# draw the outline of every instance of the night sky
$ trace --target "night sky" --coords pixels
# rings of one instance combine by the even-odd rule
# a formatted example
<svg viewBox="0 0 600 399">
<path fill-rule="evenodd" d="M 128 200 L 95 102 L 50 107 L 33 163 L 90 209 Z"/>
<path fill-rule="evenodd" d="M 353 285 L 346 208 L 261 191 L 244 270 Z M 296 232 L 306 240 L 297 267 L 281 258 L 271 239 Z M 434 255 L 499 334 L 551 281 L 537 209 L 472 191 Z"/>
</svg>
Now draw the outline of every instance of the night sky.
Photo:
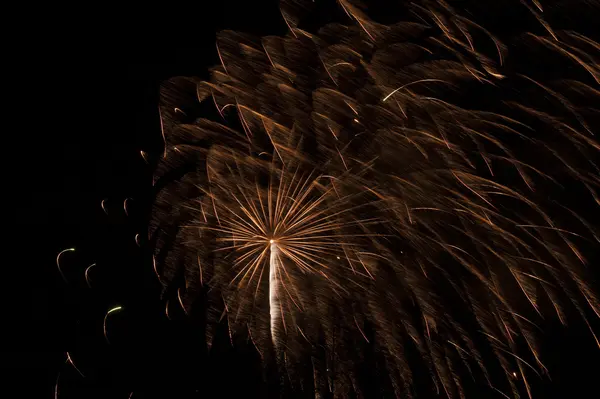
<svg viewBox="0 0 600 399">
<path fill-rule="evenodd" d="M 145 6 L 88 11 L 77 23 L 64 16 L 47 25 L 63 25 L 64 33 L 40 33 L 36 48 L 43 49 L 27 65 L 35 70 L 28 77 L 27 107 L 17 129 L 18 145 L 5 149 L 15 159 L 8 169 L 7 191 L 17 205 L 4 209 L 17 227 L 4 232 L 11 236 L 2 267 L 10 271 L 2 281 L 8 286 L 3 329 L 9 334 L 3 339 L 2 364 L 19 390 L 6 398 L 52 398 L 59 373 L 59 398 L 124 398 L 174 398 L 266 397 L 277 392 L 277 382 L 262 382 L 268 375 L 259 364 L 256 352 L 243 345 L 232 349 L 227 339 L 216 342 L 211 354 L 206 353 L 200 322 L 183 316 L 181 309 L 173 305 L 168 321 L 160 294 L 160 286 L 153 272 L 149 249 L 145 247 L 146 223 L 150 210 L 152 169 L 141 159 L 140 150 L 158 154 L 162 146 L 157 108 L 159 83 L 166 78 L 181 75 L 208 77 L 207 69 L 218 62 L 215 46 L 215 33 L 222 29 L 242 30 L 260 35 L 286 33 L 275 1 L 226 1 L 211 2 L 210 8 L 173 6 L 149 11 Z M 599 396 L 600 351 L 584 323 L 575 316 L 566 330 L 554 319 L 543 325 L 542 351 L 553 380 L 531 381 L 538 398 L 591 398 Z M 105 313 L 118 305 L 123 309 L 108 316 L 110 346 L 104 339 L 102 330 Z M 72 247 L 77 251 L 64 254 L 61 263 L 67 284 L 56 268 L 55 257 L 61 250 Z M 333 11 L 325 7 L 318 21 L 308 21 L 307 26 L 331 19 Z M 597 253 L 589 266 L 598 277 Z M 65 363 L 67 350 L 84 379 L 72 365 Z M 84 278 L 85 269 L 95 263 L 89 271 L 90 289 Z M 123 201 L 128 197 L 128 217 L 123 211 Z M 134 238 L 139 233 L 143 245 L 137 248 Z M 600 322 L 594 320 L 596 331 L 600 332 Z M 584 21 L 581 30 L 592 30 Z M 107 215 L 100 207 L 104 199 Z"/>
</svg>

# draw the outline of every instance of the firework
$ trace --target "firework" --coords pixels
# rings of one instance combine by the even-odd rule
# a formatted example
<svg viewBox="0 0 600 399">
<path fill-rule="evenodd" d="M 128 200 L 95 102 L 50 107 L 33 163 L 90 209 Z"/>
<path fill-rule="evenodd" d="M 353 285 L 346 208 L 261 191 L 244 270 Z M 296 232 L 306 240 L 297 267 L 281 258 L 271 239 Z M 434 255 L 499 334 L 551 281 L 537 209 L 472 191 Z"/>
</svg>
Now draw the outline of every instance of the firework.
<svg viewBox="0 0 600 399">
<path fill-rule="evenodd" d="M 388 26 L 371 20 L 365 8 L 353 1 L 339 0 L 338 5 L 352 23 L 325 25 L 316 34 L 299 29 L 299 21 L 312 2 L 287 1 L 280 4 L 289 34 L 256 38 L 230 30 L 218 34 L 217 51 L 221 64 L 213 69 L 209 82 L 177 77 L 163 84 L 160 110 L 165 148 L 155 174 L 156 201 L 149 235 L 155 246 L 154 268 L 168 295 L 173 294 L 186 312 L 198 303 L 207 306 L 207 343 L 211 344 L 216 325 L 226 323 L 230 338 L 249 337 L 265 361 L 274 361 L 293 384 L 314 386 L 315 395 L 330 391 L 337 398 L 361 393 L 360 365 L 368 348 L 372 348 L 395 396 L 413 397 L 416 367 L 425 368 L 433 390 L 449 397 L 464 397 L 465 375 L 484 382 L 503 396 L 531 395 L 529 377 L 547 373 L 536 342 L 536 319 L 555 316 L 564 323 L 569 308 L 576 309 L 584 319 L 600 315 L 600 308 L 588 281 L 584 248 L 599 248 L 595 225 L 572 209 L 563 192 L 577 192 L 590 209 L 599 205 L 598 144 L 594 135 L 600 100 L 599 44 L 582 34 L 550 27 L 538 2 L 514 2 L 539 23 L 539 30 L 501 39 L 472 16 L 494 11 L 458 10 L 442 0 L 413 2 L 402 21 Z M 538 68 L 539 59 L 570 67 L 557 73 Z M 506 378 L 499 380 L 489 369 L 501 370 Z"/>
</svg>

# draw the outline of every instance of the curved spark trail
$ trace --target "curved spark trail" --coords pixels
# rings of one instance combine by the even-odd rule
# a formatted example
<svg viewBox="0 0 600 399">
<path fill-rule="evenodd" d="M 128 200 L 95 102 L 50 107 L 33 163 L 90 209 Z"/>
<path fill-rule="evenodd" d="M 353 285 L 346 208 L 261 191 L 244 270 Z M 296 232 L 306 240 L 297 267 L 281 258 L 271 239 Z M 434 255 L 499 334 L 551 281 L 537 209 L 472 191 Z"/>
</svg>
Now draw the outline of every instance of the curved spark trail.
<svg viewBox="0 0 600 399">
<path fill-rule="evenodd" d="M 106 314 L 103 321 L 103 332 L 105 339 L 108 344 L 110 344 L 107 331 L 107 320 L 109 315 L 114 312 L 119 311 L 123 308 L 120 305 L 109 310 Z"/>
<path fill-rule="evenodd" d="M 68 252 L 74 252 L 75 250 L 75 248 L 68 248 L 59 252 L 59 253 L 56 258 L 56 264 L 59 271 L 62 277 L 65 282 L 67 281 L 66 277 L 61 267 L 60 260 L 63 255 Z"/>
</svg>

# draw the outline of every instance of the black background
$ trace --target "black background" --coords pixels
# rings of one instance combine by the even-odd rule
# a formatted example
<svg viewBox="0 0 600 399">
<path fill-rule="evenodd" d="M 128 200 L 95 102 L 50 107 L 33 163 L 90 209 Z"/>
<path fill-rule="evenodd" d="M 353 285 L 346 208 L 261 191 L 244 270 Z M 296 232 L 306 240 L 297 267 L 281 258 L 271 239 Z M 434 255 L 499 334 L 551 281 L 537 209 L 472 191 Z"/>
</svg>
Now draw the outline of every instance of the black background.
<svg viewBox="0 0 600 399">
<path fill-rule="evenodd" d="M 10 100 L 19 111 L 8 117 L 15 123 L 6 132 L 5 158 L 9 160 L 5 194 L 11 203 L 4 210 L 16 227 L 7 229 L 3 261 L 5 294 L 3 324 L 2 365 L 18 392 L 5 397 L 52 397 L 59 377 L 59 398 L 128 398 L 132 391 L 134 398 L 262 397 L 270 390 L 262 381 L 262 370 L 253 351 L 231 349 L 227 342 L 219 344 L 208 357 L 198 327 L 173 310 L 171 322 L 166 318 L 159 288 L 147 252 L 135 246 L 134 237 L 138 232 L 144 238 L 152 171 L 139 154 L 140 150 L 155 152 L 161 144 L 157 107 L 159 82 L 169 77 L 180 75 L 207 77 L 207 67 L 217 63 L 215 32 L 221 29 L 242 30 L 262 35 L 286 33 L 275 1 L 223 1 L 204 6 L 171 6 L 150 10 L 145 5 L 129 6 L 127 10 L 112 5 L 84 10 L 52 10 L 47 19 L 41 9 L 34 42 L 25 45 L 27 56 L 12 62 L 19 69 L 27 67 L 26 77 L 20 78 L 18 94 Z M 553 380 L 535 383 L 539 398 L 590 398 L 598 396 L 599 350 L 583 322 L 574 320 L 568 330 L 551 321 L 544 328 L 543 352 Z M 116 305 L 124 308 L 109 317 L 111 346 L 104 341 L 101 324 L 107 311 Z M 54 261 L 59 251 L 74 246 L 77 251 L 65 254 L 61 263 L 69 284 L 64 283 Z M 90 271 L 92 290 L 87 287 L 82 274 L 91 263 L 97 263 Z M 85 378 L 65 362 L 67 351 Z M 123 199 L 130 197 L 129 217 L 123 213 Z M 104 198 L 108 215 L 99 205 Z"/>
</svg>

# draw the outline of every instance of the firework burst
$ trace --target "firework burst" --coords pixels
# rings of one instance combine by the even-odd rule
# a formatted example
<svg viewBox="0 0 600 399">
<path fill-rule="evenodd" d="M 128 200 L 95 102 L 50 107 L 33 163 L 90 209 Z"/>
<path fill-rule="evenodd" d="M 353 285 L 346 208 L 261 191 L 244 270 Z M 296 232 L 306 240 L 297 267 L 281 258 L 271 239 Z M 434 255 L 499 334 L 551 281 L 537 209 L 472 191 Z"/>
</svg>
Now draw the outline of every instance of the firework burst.
<svg viewBox="0 0 600 399">
<path fill-rule="evenodd" d="M 347 291 L 344 286 L 339 265 L 332 264 L 332 260 L 341 261 L 342 257 L 351 264 L 357 253 L 357 246 L 360 238 L 377 237 L 376 233 L 370 233 L 366 226 L 380 222 L 373 219 L 355 219 L 357 208 L 372 205 L 368 203 L 353 205 L 353 194 L 340 194 L 343 185 L 338 180 L 337 187 L 328 176 L 302 176 L 298 165 L 293 173 L 287 173 L 283 166 L 265 165 L 264 173 L 270 180 L 265 188 L 261 188 L 258 181 L 248 181 L 239 162 L 231 162 L 236 165 L 235 171 L 229 168 L 226 175 L 220 174 L 212 191 L 205 193 L 206 201 L 200 204 L 204 223 L 185 227 L 199 229 L 198 234 L 206 237 L 212 233 L 214 242 L 218 247 L 213 252 L 225 252 L 221 262 L 230 262 L 231 267 L 225 268 L 224 280 L 233 290 L 228 297 L 241 296 L 236 305 L 235 324 L 240 320 L 240 314 L 253 315 L 253 311 L 243 311 L 243 303 L 247 298 L 248 291 L 254 295 L 253 302 L 260 297 L 261 288 L 268 292 L 271 339 L 276 348 L 281 337 L 280 328 L 287 332 L 287 326 L 301 328 L 293 318 L 294 310 L 306 311 L 308 298 L 299 289 L 302 279 L 324 278 L 331 286 L 331 293 L 340 297 L 340 291 Z M 362 234 L 352 231 L 357 226 L 364 230 Z M 269 276 L 264 288 L 262 276 Z M 363 275 L 370 272 L 364 267 Z M 256 169 L 251 176 L 256 177 Z"/>
<path fill-rule="evenodd" d="M 361 394 L 360 364 L 368 347 L 376 350 L 378 367 L 385 369 L 391 395 L 413 397 L 416 367 L 425 369 L 434 390 L 449 397 L 464 397 L 465 374 L 487 383 L 498 396 L 531 395 L 529 377 L 547 373 L 536 339 L 536 321 L 544 316 L 566 321 L 568 309 L 576 309 L 585 320 L 600 313 L 598 302 L 588 282 L 584 249 L 599 247 L 595 225 L 571 209 L 562 193 L 567 190 L 578 192 L 589 207 L 598 207 L 599 172 L 595 162 L 600 148 L 593 133 L 599 111 L 589 105 L 600 101 L 598 60 L 600 46 L 589 37 L 567 30 L 554 30 L 543 17 L 540 3 L 520 2 L 524 10 L 534 16 L 542 32 L 520 34 L 520 40 L 507 43 L 445 2 L 423 1 L 408 7 L 415 19 L 385 26 L 370 19 L 365 9 L 354 1 L 337 1 L 353 25 L 328 24 L 315 35 L 297 27 L 310 2 L 286 1 L 280 6 L 290 34 L 259 39 L 232 31 L 221 32 L 216 43 L 221 64 L 213 69 L 210 82 L 178 77 L 164 83 L 160 108 L 166 148 L 155 173 L 157 194 L 150 233 L 155 246 L 155 270 L 168 292 L 175 292 L 186 313 L 199 297 L 207 308 L 207 341 L 211 344 L 216 324 L 226 322 L 232 342 L 236 336 L 248 336 L 264 359 L 274 359 L 293 384 L 312 385 L 316 396 L 328 391 L 338 398 Z M 537 52 L 572 67 L 566 74 L 541 73 L 531 66 Z M 207 107 L 216 110 L 214 119 L 206 118 Z"/>
</svg>

